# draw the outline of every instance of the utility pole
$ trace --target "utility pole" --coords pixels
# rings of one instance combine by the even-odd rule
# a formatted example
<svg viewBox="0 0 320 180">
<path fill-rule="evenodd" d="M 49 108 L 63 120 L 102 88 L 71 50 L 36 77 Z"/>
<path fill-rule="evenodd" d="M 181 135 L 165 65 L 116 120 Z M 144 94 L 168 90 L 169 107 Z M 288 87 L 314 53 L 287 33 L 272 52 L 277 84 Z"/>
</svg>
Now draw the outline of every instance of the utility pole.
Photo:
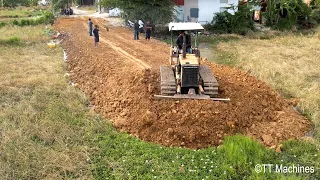
<svg viewBox="0 0 320 180">
<path fill-rule="evenodd" d="M 68 15 L 70 15 L 70 9 L 71 9 L 69 4 L 69 0 L 68 0 L 67 5 Z"/>
</svg>

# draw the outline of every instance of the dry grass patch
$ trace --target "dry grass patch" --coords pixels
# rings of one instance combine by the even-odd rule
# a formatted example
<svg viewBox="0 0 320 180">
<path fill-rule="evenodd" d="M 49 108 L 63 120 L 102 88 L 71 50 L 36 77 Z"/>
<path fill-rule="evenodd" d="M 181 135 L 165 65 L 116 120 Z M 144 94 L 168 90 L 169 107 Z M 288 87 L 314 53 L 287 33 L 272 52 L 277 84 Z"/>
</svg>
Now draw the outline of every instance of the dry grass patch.
<svg viewBox="0 0 320 180">
<path fill-rule="evenodd" d="M 315 124 L 316 137 L 320 138 L 320 125 L 319 121 L 320 117 L 320 46 L 319 30 L 318 33 L 310 35 L 298 35 L 290 34 L 269 39 L 264 40 L 243 38 L 238 41 L 222 42 L 217 47 L 218 51 L 222 53 L 231 53 L 237 56 L 237 66 L 241 67 L 245 70 L 249 71 L 253 75 L 266 82 L 276 89 L 286 97 L 290 98 L 295 97 L 301 99 L 298 105 L 302 112 L 310 118 Z"/>
<path fill-rule="evenodd" d="M 17 37 L 22 41 L 23 41 L 28 44 L 29 43 L 41 42 L 45 42 L 49 40 L 49 36 L 45 36 L 46 31 L 45 30 L 46 28 L 49 29 L 50 25 L 29 26 L 22 27 L 8 25 L 1 28 L 0 29 L 0 42 L 2 39 L 2 41 L 12 37 Z"/>
<path fill-rule="evenodd" d="M 19 6 L 20 7 L 12 8 L 0 8 L 0 17 L 25 17 L 39 15 L 41 14 L 41 10 L 45 10 L 49 8 L 42 6 L 33 7 L 29 7 Z"/>
<path fill-rule="evenodd" d="M 17 29 L 13 28 L 10 32 L 0 33 L 0 39 L 4 39 L 12 32 L 16 32 L 15 36 L 23 40 L 24 45 L 26 40 L 35 42 L 27 46 L 23 45 L 14 46 L 0 45 L 0 121 L 0 176 L 4 179 L 56 179 L 77 178 L 92 179 L 89 156 L 93 151 L 89 146 L 88 138 L 90 138 L 91 132 L 101 128 L 100 118 L 88 114 L 87 101 L 85 95 L 81 92 L 75 90 L 72 86 L 68 86 L 64 73 L 63 53 L 61 48 L 49 49 L 45 43 L 37 43 L 49 39 L 42 35 L 43 26 L 36 26 L 34 27 L 25 27 Z"/>
</svg>

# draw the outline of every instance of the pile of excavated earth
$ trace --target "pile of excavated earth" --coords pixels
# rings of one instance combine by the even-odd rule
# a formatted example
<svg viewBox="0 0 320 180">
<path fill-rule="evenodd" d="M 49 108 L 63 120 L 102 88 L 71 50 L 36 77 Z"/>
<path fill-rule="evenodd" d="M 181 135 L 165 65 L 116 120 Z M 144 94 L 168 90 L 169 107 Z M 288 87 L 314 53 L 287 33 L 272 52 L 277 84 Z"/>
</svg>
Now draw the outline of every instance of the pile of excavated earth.
<svg viewBox="0 0 320 180">
<path fill-rule="evenodd" d="M 206 100 L 187 100 L 155 99 L 154 95 L 160 93 L 160 80 L 159 71 L 160 65 L 168 65 L 169 49 L 167 44 L 154 39 L 147 43 L 142 37 L 137 41 L 133 40 L 133 31 L 127 28 L 110 26 L 104 19 L 94 19 L 92 23 L 100 25 L 100 40 L 98 49 L 94 47 L 94 39 L 88 35 L 87 18 L 59 18 L 53 27 L 63 35 L 62 45 L 68 56 L 67 64 L 70 76 L 75 85 L 86 93 L 94 110 L 110 120 L 119 131 L 127 132 L 143 140 L 169 146 L 180 146 L 197 149 L 221 144 L 225 136 L 241 133 L 259 141 L 267 146 L 274 147 L 284 140 L 301 138 L 310 130 L 311 124 L 306 118 L 298 114 L 292 107 L 296 103 L 287 101 L 265 83 L 238 69 L 205 61 L 201 63 L 210 67 L 219 83 L 221 98 L 231 98 L 229 102 Z M 109 28 L 108 32 L 105 26 Z"/>
</svg>

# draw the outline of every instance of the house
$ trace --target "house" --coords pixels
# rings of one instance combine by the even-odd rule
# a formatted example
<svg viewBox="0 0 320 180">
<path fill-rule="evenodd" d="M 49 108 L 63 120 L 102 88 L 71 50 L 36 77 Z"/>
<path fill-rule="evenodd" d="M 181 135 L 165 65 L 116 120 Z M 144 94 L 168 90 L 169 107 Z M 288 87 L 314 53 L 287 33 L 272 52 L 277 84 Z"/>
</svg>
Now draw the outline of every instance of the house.
<svg viewBox="0 0 320 180">
<path fill-rule="evenodd" d="M 175 5 L 175 10 L 176 20 L 179 22 L 200 22 L 201 24 L 205 24 L 209 23 L 213 20 L 214 14 L 215 13 L 222 12 L 228 10 L 225 8 L 230 7 L 230 3 L 237 7 L 239 0 L 174 0 Z M 227 12 L 233 13 L 232 9 Z"/>
</svg>

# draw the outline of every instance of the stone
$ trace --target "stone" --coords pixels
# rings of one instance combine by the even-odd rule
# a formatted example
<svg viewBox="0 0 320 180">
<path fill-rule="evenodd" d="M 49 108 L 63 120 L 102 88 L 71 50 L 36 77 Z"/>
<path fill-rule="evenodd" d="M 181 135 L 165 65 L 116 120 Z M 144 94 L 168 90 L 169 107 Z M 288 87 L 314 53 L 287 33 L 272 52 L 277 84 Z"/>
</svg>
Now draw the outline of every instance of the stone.
<svg viewBox="0 0 320 180">
<path fill-rule="evenodd" d="M 279 144 L 276 149 L 276 152 L 281 153 L 279 152 L 283 152 L 282 151 L 281 147 L 282 149 L 282 144 Z"/>
<path fill-rule="evenodd" d="M 150 85 L 149 83 L 148 88 L 148 92 L 151 92 L 149 93 L 153 92 L 154 88 L 151 83 Z"/>
<path fill-rule="evenodd" d="M 266 134 L 262 135 L 262 140 L 267 144 L 272 144 L 270 143 L 274 140 L 273 139 L 271 135 L 267 135 Z"/>
<path fill-rule="evenodd" d="M 158 117 L 156 113 L 149 111 L 147 111 L 146 114 L 146 118 L 150 119 L 152 121 L 156 121 Z"/>
<path fill-rule="evenodd" d="M 122 118 L 116 118 L 114 121 L 114 126 L 117 128 L 119 128 L 125 125 L 126 124 L 126 120 Z"/>
<path fill-rule="evenodd" d="M 174 130 L 172 128 L 168 128 L 167 133 L 168 131 L 168 135 L 170 135 L 170 136 L 174 134 Z"/>
<path fill-rule="evenodd" d="M 127 113 L 125 112 L 123 112 L 119 115 L 123 117 L 127 115 Z"/>
</svg>

